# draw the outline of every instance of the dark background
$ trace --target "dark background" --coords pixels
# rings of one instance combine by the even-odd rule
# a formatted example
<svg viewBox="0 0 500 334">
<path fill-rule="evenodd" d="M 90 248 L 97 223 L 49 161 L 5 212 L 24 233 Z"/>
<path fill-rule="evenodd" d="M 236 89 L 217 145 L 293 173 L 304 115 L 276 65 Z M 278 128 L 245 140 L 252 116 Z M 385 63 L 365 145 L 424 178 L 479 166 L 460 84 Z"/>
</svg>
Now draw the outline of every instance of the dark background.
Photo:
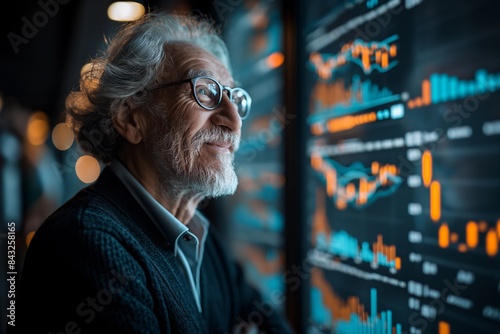
<svg viewBox="0 0 500 334">
<path fill-rule="evenodd" d="M 27 108 L 44 111 L 54 120 L 58 119 L 64 107 L 64 99 L 67 93 L 78 84 L 78 76 L 81 67 L 89 58 L 95 56 L 97 51 L 103 49 L 106 36 L 112 36 L 119 23 L 109 19 L 105 13 L 110 2 L 97 0 L 82 1 L 78 0 L 66 0 L 61 4 L 55 0 L 42 0 L 40 1 L 26 1 L 10 2 L 8 10 L 2 10 L 1 19 L 2 30 L 0 62 L 0 91 L 6 102 L 14 99 Z M 211 17 L 219 24 L 224 18 L 216 10 L 213 2 L 193 1 L 150 1 L 145 5 L 151 9 L 159 8 L 175 12 L 190 12 L 196 14 L 202 13 Z M 36 30 L 30 29 L 26 22 L 39 24 L 34 26 Z M 49 15 L 42 4 L 46 4 L 46 8 L 50 8 Z"/>
</svg>

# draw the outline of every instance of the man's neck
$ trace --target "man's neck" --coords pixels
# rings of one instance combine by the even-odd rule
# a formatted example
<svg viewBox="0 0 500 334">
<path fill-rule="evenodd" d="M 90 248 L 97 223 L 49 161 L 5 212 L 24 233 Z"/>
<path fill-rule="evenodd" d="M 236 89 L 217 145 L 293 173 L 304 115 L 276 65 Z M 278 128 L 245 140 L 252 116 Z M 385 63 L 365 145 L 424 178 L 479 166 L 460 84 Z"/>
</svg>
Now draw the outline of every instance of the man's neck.
<svg viewBox="0 0 500 334">
<path fill-rule="evenodd" d="M 204 196 L 201 194 L 190 191 L 179 191 L 176 189 L 172 188 L 173 191 L 163 190 L 157 177 L 155 172 L 149 164 L 142 162 L 147 160 L 145 157 L 135 157 L 131 154 L 120 156 L 120 160 L 122 163 L 128 170 L 141 184 L 152 197 L 180 221 L 185 225 L 187 225 L 195 214 L 198 204 L 203 200 Z"/>
</svg>

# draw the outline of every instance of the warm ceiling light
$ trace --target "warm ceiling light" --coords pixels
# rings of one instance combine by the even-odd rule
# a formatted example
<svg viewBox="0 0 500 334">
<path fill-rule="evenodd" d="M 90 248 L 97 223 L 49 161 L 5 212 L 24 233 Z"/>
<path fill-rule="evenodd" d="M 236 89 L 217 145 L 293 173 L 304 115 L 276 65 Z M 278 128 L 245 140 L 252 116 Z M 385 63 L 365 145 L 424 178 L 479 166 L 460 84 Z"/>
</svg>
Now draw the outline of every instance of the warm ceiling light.
<svg viewBox="0 0 500 334">
<path fill-rule="evenodd" d="M 145 13 L 145 9 L 144 5 L 138 2 L 134 1 L 118 1 L 113 3 L 108 7 L 107 14 L 111 20 L 123 22 L 126 21 L 132 21 L 136 20 L 141 17 Z"/>
</svg>

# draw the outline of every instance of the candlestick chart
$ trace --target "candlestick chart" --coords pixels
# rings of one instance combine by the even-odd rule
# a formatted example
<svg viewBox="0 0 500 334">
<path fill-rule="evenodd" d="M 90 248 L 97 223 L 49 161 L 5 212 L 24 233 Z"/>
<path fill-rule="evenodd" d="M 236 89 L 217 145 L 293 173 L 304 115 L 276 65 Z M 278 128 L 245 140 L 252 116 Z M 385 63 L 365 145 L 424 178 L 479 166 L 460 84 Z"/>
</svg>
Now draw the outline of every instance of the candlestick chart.
<svg viewBox="0 0 500 334">
<path fill-rule="evenodd" d="M 307 136 L 304 157 L 306 168 L 304 187 L 308 232 L 306 258 L 311 265 L 307 302 L 307 333 L 376 333 L 401 334 L 500 333 L 500 62 L 500 45 L 492 42 L 500 38 L 500 23 L 493 14 L 500 6 L 494 2 L 479 0 L 474 2 L 394 0 L 380 1 L 339 2 L 331 5 L 331 14 L 304 8 L 304 19 L 318 24 L 305 24 L 304 41 L 305 45 L 303 71 L 308 96 L 302 112 Z"/>
</svg>

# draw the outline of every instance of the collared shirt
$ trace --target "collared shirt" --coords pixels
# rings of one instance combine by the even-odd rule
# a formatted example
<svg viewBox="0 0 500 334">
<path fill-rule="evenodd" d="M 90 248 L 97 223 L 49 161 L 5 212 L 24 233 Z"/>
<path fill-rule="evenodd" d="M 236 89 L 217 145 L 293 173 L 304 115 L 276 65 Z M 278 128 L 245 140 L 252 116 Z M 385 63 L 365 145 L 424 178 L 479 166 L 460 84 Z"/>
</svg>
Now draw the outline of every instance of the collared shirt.
<svg viewBox="0 0 500 334">
<path fill-rule="evenodd" d="M 208 232 L 208 222 L 204 216 L 197 210 L 187 226 L 181 222 L 150 195 L 141 184 L 127 169 L 119 160 L 115 159 L 110 164 L 111 169 L 126 187 L 162 233 L 169 243 L 174 245 L 174 249 L 175 255 L 180 262 L 182 268 L 190 284 L 199 312 L 202 312 L 201 304 L 200 277 L 200 271 L 203 258 L 205 240 Z M 201 236 L 201 240 L 197 236 Z"/>
</svg>

